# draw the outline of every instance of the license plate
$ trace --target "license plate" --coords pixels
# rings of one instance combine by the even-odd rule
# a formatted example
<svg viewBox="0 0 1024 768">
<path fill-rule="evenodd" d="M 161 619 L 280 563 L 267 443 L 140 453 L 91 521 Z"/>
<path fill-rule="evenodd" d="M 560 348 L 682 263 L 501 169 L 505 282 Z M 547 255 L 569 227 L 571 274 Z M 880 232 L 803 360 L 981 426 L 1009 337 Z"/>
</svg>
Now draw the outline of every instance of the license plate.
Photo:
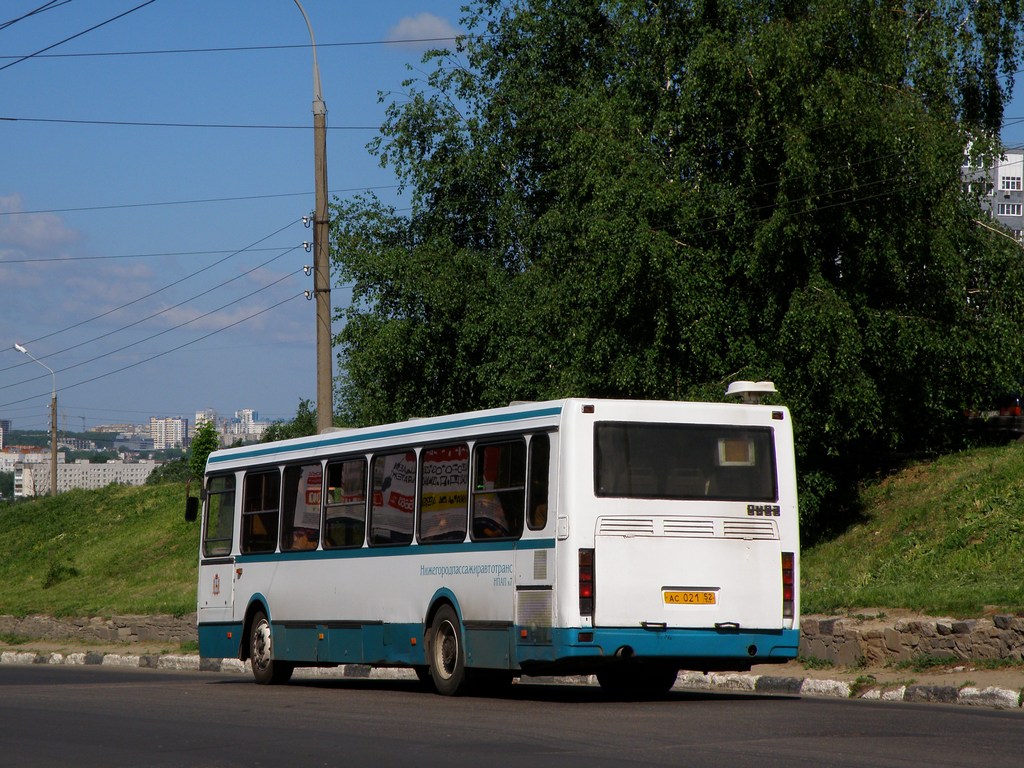
<svg viewBox="0 0 1024 768">
<path fill-rule="evenodd" d="M 663 594 L 665 604 L 674 605 L 713 605 L 717 604 L 717 594 L 713 591 L 664 591 Z"/>
</svg>

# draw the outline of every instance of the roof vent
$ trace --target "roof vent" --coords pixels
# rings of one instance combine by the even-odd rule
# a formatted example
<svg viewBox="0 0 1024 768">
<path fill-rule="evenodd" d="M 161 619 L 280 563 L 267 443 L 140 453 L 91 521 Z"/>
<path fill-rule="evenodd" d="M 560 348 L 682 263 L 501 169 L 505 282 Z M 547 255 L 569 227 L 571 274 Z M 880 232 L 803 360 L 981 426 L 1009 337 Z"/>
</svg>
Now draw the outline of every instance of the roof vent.
<svg viewBox="0 0 1024 768">
<path fill-rule="evenodd" d="M 753 381 L 736 381 L 729 385 L 726 392 L 726 396 L 738 396 L 743 404 L 760 404 L 765 396 L 778 393 L 772 381 L 768 381 L 752 382 Z"/>
</svg>

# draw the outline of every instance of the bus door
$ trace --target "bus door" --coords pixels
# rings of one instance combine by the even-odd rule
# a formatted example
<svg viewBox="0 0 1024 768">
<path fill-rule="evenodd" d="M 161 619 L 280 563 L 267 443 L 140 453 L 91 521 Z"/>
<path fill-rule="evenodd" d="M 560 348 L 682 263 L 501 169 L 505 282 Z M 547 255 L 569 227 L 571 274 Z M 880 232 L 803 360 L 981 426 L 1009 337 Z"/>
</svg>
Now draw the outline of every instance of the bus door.
<svg viewBox="0 0 1024 768">
<path fill-rule="evenodd" d="M 550 456 L 556 455 L 557 433 L 539 433 L 529 439 L 527 467 L 526 517 L 522 539 L 517 542 L 515 560 L 515 628 L 518 659 L 545 656 L 543 648 L 551 645 L 551 630 L 553 619 L 555 562 L 554 531 L 556 519 L 553 502 L 556 497 L 552 478 L 556 475 L 552 470 Z"/>
<path fill-rule="evenodd" d="M 215 475 L 208 479 L 204 507 L 197 607 L 199 624 L 232 621 L 235 566 L 233 540 L 235 513 L 235 475 Z"/>
</svg>

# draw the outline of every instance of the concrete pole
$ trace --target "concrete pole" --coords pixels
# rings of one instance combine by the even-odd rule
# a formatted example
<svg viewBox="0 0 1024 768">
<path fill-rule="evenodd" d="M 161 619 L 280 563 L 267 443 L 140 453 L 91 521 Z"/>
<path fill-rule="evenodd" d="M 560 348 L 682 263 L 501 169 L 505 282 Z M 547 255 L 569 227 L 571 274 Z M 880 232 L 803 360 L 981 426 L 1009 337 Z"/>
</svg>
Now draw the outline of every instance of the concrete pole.
<svg viewBox="0 0 1024 768">
<path fill-rule="evenodd" d="M 333 426 L 333 396 L 330 269 L 329 260 L 329 223 L 327 193 L 326 126 L 326 106 L 322 96 L 314 35 L 310 22 L 299 0 L 295 0 L 309 31 L 313 53 L 313 67 L 314 89 L 312 108 L 314 120 L 315 209 L 313 223 L 313 274 L 316 311 L 316 358 L 317 430 L 322 433 Z"/>
<path fill-rule="evenodd" d="M 50 496 L 57 496 L 57 400 L 55 374 L 51 368 L 36 358 L 21 344 L 15 342 L 14 347 L 16 351 L 26 354 L 29 358 L 50 372 L 52 380 L 51 411 L 51 437 L 50 442 L 51 456 L 50 479 L 51 483 Z"/>
</svg>

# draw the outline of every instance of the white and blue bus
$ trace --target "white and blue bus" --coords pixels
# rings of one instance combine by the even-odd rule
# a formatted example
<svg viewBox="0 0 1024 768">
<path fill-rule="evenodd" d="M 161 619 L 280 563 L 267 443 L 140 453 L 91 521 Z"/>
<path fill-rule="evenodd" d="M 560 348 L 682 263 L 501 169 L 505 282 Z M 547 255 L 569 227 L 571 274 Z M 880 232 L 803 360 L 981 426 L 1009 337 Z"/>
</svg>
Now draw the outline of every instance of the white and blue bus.
<svg viewBox="0 0 1024 768">
<path fill-rule="evenodd" d="M 798 516 L 791 421 L 788 409 L 775 405 L 568 399 L 423 419 L 218 451 L 209 456 L 204 484 L 197 614 L 201 657 L 249 659 L 257 683 L 286 682 L 295 667 L 352 664 L 411 667 L 442 694 L 459 694 L 474 685 L 506 683 L 521 675 L 595 674 L 601 686 L 618 693 L 652 695 L 669 690 L 679 670 L 747 670 L 754 664 L 785 662 L 797 655 L 799 618 Z"/>
</svg>

